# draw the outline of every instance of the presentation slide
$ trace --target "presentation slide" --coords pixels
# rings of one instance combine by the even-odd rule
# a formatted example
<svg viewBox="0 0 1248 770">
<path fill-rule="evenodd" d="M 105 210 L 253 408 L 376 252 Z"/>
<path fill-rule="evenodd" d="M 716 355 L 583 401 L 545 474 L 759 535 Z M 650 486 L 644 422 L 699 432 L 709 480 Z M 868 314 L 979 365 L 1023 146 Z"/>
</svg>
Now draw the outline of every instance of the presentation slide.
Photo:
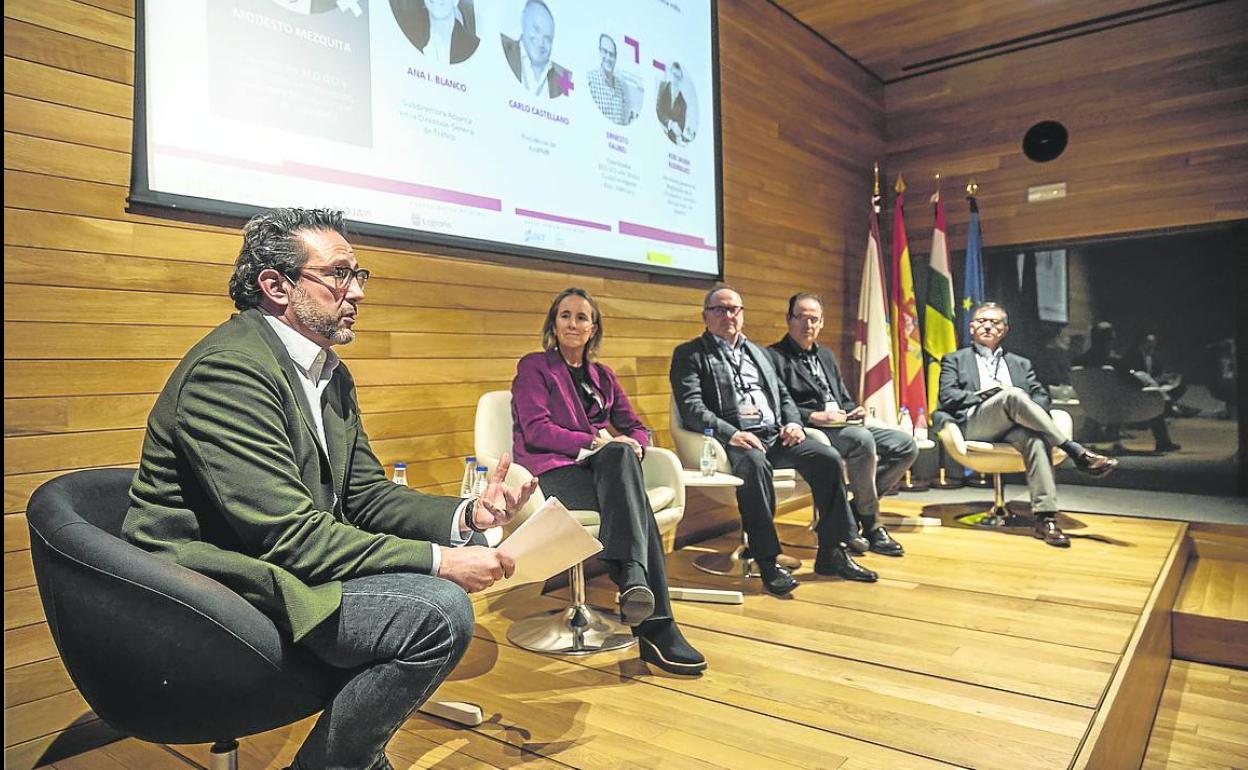
<svg viewBox="0 0 1248 770">
<path fill-rule="evenodd" d="M 235 214 L 290 204 L 344 209 L 354 231 L 425 242 L 674 274 L 713 276 L 721 274 L 720 192 L 713 0 L 185 0 L 147 3 L 142 5 L 132 203 Z"/>
</svg>

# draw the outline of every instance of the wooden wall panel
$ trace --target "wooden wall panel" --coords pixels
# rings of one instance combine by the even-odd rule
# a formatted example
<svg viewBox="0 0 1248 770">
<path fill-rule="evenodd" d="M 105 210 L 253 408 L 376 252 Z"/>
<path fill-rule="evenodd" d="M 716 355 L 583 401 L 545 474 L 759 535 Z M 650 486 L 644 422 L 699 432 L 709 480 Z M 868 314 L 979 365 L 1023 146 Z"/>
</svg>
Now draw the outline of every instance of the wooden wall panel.
<svg viewBox="0 0 1248 770">
<path fill-rule="evenodd" d="M 232 311 L 224 289 L 239 243 L 238 230 L 126 213 L 133 91 L 133 3 L 126 0 L 19 0 L 5 3 L 4 325 L 5 767 L 29 767 L 55 738 L 105 734 L 68 683 L 48 634 L 31 580 L 25 506 L 37 485 L 70 469 L 136 463 L 146 412 L 182 352 Z M 373 269 L 358 342 L 342 350 L 358 382 L 365 424 L 384 463 L 406 460 L 412 485 L 441 493 L 457 487 L 463 455 L 471 451 L 472 413 L 481 392 L 508 387 L 518 355 L 538 347 L 538 330 L 551 295 L 569 285 L 583 286 L 601 299 L 607 335 L 603 351 L 661 444 L 669 440 L 667 367 L 672 346 L 700 332 L 699 302 L 710 281 L 665 280 L 624 272 L 478 254 L 416 252 L 373 240 L 356 244 L 360 261 Z M 767 343 L 782 335 L 784 300 L 796 290 L 815 290 L 827 297 L 827 340 L 847 355 L 847 331 L 855 303 L 871 162 L 883 155 L 883 88 L 846 59 L 764 0 L 720 0 L 726 279 L 744 294 L 752 338 Z M 734 510 L 693 500 L 682 538 L 735 520 Z M 778 66 L 797 75 L 777 78 Z"/>
<path fill-rule="evenodd" d="M 1248 218 L 1248 6 L 1241 2 L 1219 2 L 1114 29 L 1022 51 L 887 85 L 885 91 L 888 132 L 888 175 L 903 173 L 910 188 L 908 227 L 912 252 L 930 251 L 931 214 L 916 205 L 932 193 L 934 172 L 943 173 L 951 248 L 964 248 L 968 213 L 961 192 L 971 175 L 979 182 L 985 246 L 1046 242 Z M 1069 129 L 1069 146 L 1057 160 L 1037 165 L 1023 156 L 1020 143 L 1027 128 L 1042 120 L 1059 120 Z M 1027 187 L 1063 181 L 1068 185 L 1066 199 L 1027 204 Z"/>
</svg>

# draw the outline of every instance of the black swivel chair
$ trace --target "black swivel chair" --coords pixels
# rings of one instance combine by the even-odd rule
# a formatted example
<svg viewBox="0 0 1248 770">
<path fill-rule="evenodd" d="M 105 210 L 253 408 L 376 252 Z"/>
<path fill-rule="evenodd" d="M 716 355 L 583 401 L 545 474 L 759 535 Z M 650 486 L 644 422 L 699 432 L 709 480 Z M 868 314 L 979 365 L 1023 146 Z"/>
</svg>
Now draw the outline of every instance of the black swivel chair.
<svg viewBox="0 0 1248 770">
<path fill-rule="evenodd" d="M 109 468 L 70 473 L 43 484 L 32 497 L 27 511 L 35 573 L 49 629 L 73 682 L 96 714 L 112 728 L 147 741 L 175 744 L 212 742 L 212 770 L 236 768 L 236 738 L 284 726 L 322 710 L 341 682 L 343 672 L 327 666 L 293 644 L 265 615 L 224 585 L 129 544 L 119 538 L 134 470 Z"/>
</svg>

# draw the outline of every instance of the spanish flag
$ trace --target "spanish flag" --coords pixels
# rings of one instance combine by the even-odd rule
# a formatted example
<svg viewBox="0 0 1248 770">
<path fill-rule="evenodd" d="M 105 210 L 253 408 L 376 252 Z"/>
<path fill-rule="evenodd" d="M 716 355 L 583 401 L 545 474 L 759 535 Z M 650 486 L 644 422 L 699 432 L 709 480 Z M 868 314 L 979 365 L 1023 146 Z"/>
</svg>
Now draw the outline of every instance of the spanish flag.
<svg viewBox="0 0 1248 770">
<path fill-rule="evenodd" d="M 897 371 L 898 408 L 907 408 L 914 421 L 920 409 L 926 409 L 927 397 L 923 373 L 923 356 L 910 256 L 904 225 L 904 182 L 899 175 L 896 187 L 892 251 L 892 307 L 893 353 Z"/>
</svg>

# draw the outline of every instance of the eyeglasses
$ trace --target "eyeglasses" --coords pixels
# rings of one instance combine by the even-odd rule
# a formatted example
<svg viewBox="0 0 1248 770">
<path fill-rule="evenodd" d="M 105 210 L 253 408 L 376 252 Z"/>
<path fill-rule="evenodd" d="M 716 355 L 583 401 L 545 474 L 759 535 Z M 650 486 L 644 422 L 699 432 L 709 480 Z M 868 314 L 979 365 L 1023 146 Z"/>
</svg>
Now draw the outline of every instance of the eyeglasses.
<svg viewBox="0 0 1248 770">
<path fill-rule="evenodd" d="M 736 317 L 744 310 L 744 306 L 727 306 L 718 305 L 706 307 L 706 312 L 723 317 Z"/>
<path fill-rule="evenodd" d="M 353 278 L 362 290 L 371 276 L 371 271 L 363 268 L 351 268 L 344 265 L 330 268 L 302 268 L 300 273 L 305 275 L 310 272 L 314 272 L 328 276 L 332 275 L 334 282 L 332 288 L 341 291 L 348 288 Z M 317 280 L 324 285 L 331 286 L 328 282 Z M 288 276 L 292 281 L 296 281 L 297 277 Z"/>
<path fill-rule="evenodd" d="M 984 318 L 976 318 L 971 320 L 971 325 L 983 326 L 984 325 L 990 325 L 996 328 L 1004 328 L 1007 324 L 1004 319 Z"/>
<path fill-rule="evenodd" d="M 817 326 L 823 323 L 822 317 L 810 316 L 789 316 L 790 319 L 799 323 L 800 324 L 807 324 Z"/>
</svg>

